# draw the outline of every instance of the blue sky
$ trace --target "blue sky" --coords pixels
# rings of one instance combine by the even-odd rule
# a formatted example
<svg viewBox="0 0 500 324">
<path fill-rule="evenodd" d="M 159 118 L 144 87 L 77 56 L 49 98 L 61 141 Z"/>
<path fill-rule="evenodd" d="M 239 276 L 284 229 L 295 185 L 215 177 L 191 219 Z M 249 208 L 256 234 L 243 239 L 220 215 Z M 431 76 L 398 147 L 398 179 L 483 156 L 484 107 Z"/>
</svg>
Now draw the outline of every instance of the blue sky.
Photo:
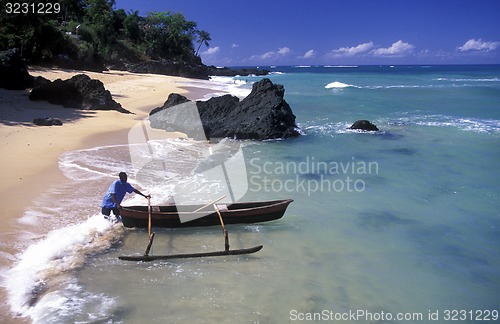
<svg viewBox="0 0 500 324">
<path fill-rule="evenodd" d="M 204 63 L 217 66 L 304 65 L 421 64 L 500 64 L 500 0 L 309 0 L 305 1 L 285 0 L 254 0 L 250 1 L 234 0 L 116 0 L 115 9 L 138 10 L 142 16 L 152 11 L 182 12 L 186 19 L 197 22 L 199 29 L 209 31 L 212 39 L 209 48 L 203 46 L 200 52 Z"/>
</svg>

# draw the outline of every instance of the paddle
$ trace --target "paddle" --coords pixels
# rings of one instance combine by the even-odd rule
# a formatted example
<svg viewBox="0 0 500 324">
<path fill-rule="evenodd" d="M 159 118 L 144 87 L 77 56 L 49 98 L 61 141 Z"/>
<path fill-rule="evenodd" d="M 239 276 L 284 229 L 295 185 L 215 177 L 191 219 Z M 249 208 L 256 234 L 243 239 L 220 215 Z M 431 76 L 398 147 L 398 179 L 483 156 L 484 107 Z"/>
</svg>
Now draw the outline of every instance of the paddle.
<svg viewBox="0 0 500 324">
<path fill-rule="evenodd" d="M 214 204 L 219 201 L 225 198 L 226 196 L 225 195 L 221 196 L 221 197 L 214 200 L 199 208 L 194 211 L 193 213 L 198 212 L 209 206 Z"/>
</svg>

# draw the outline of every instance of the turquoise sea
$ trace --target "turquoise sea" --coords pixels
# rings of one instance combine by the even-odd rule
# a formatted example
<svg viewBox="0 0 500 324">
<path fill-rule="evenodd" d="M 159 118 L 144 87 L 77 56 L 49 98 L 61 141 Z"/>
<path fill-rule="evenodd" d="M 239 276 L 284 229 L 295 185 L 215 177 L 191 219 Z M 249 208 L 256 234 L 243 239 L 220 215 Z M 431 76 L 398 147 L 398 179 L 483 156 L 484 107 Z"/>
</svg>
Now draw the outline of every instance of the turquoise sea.
<svg viewBox="0 0 500 324">
<path fill-rule="evenodd" d="M 18 221 L 24 239 L 16 244 L 15 267 L 2 270 L 3 284 L 9 293 L 8 304 L 13 313 L 30 317 L 34 323 L 279 323 L 328 320 L 334 322 L 390 323 L 500 320 L 500 65 L 461 66 L 272 66 L 269 79 L 285 86 L 285 98 L 295 114 L 302 135 L 294 139 L 236 143 L 245 165 L 230 180 L 245 184 L 241 200 L 295 199 L 282 219 L 269 223 L 228 226 L 231 247 L 240 248 L 263 244 L 265 248 L 253 255 L 140 263 L 119 261 L 117 255 L 142 253 L 147 245 L 147 230 L 123 228 L 120 224 L 110 225 L 98 212 L 103 193 L 119 171 L 126 170 L 133 185 L 152 194 L 155 205 L 182 191 L 216 196 L 222 183 L 198 177 L 191 172 L 207 158 L 205 143 L 181 140 L 158 141 L 150 144 L 165 162 L 168 181 L 153 174 L 142 174 L 130 154 L 132 145 L 109 146 L 64 153 L 59 164 L 69 182 L 51 189 Z M 224 249 L 220 227 L 190 229 L 157 229 L 153 254 L 198 252 Z M 218 92 L 248 93 L 258 77 L 216 78 L 206 85 Z M 367 133 L 347 129 L 358 119 L 368 119 L 381 130 Z M 142 197 L 131 197 L 123 205 L 146 204 Z M 236 142 L 226 139 L 222 145 L 233 146 Z"/>
</svg>

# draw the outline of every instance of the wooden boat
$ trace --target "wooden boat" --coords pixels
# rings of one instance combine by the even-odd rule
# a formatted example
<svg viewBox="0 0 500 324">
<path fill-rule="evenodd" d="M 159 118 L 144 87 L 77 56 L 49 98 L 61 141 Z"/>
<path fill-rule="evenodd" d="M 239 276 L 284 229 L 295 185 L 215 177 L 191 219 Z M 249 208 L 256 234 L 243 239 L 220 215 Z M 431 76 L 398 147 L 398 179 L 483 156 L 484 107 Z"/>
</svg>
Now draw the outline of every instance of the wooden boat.
<svg viewBox="0 0 500 324">
<path fill-rule="evenodd" d="M 152 206 L 151 211 L 151 227 L 158 227 L 174 228 L 179 227 L 189 227 L 212 226 L 221 224 L 218 216 L 214 209 L 210 210 L 210 206 L 200 211 L 196 211 L 202 205 L 186 205 L 178 206 L 172 205 L 170 206 Z M 221 204 L 217 204 L 225 224 L 255 223 L 275 220 L 281 218 L 284 214 L 288 205 L 294 200 L 290 199 L 280 200 L 256 202 L 248 202 L 234 203 L 226 206 Z M 123 224 L 126 227 L 148 227 L 148 206 L 124 206 L 120 211 Z M 180 215 L 193 220 L 181 223 L 179 216 Z"/>
</svg>

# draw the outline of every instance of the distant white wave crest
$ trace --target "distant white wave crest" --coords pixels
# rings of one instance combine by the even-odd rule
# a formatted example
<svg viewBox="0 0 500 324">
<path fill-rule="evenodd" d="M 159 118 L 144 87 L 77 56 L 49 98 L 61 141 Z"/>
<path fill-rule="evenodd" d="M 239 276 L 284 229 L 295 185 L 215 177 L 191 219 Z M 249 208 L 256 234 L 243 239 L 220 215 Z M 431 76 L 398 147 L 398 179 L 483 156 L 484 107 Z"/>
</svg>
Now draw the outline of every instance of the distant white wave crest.
<svg viewBox="0 0 500 324">
<path fill-rule="evenodd" d="M 470 80 L 462 79 L 460 84 L 456 83 L 448 84 L 444 83 L 440 84 L 423 84 L 419 85 L 405 84 L 381 85 L 371 85 L 359 86 L 336 81 L 327 84 L 324 88 L 329 89 L 337 89 L 352 88 L 372 90 L 400 89 L 426 89 L 449 88 L 472 87 L 477 85 L 477 82 L 495 82 L 500 81 L 500 79 L 486 79 L 482 80 L 476 79 Z"/>
<path fill-rule="evenodd" d="M 496 77 L 492 78 L 437 78 L 433 80 L 439 81 L 443 81 L 460 82 L 500 82 L 500 78 Z"/>
<path fill-rule="evenodd" d="M 466 118 L 461 118 L 443 115 L 416 115 L 418 116 L 404 117 L 388 120 L 374 121 L 375 124 L 389 125 L 386 127 L 381 127 L 381 132 L 373 132 L 369 134 L 387 134 L 391 132 L 391 128 L 395 126 L 399 127 L 407 125 L 409 126 L 413 125 L 435 127 L 454 127 L 464 131 L 488 134 L 500 134 L 500 120 L 488 119 Z M 320 135 L 333 136 L 343 134 L 349 134 L 363 132 L 358 130 L 352 130 L 348 127 L 352 126 L 352 122 L 309 122 L 301 125 L 301 129 L 304 135 Z"/>
<path fill-rule="evenodd" d="M 355 87 L 356 86 L 344 83 L 337 81 L 335 81 L 330 83 L 325 86 L 326 89 L 339 89 L 351 87 Z"/>
<path fill-rule="evenodd" d="M 421 115 L 423 116 L 405 117 L 401 118 L 396 121 L 395 124 L 414 124 L 422 126 L 441 127 L 455 127 L 464 131 L 469 131 L 478 133 L 495 134 L 500 134 L 500 120 L 472 118 L 460 118 L 443 115 Z"/>
<path fill-rule="evenodd" d="M 323 67 L 328 68 L 358 68 L 358 66 L 356 65 L 326 65 Z"/>
<path fill-rule="evenodd" d="M 79 305 L 75 305 L 75 299 L 82 295 L 73 293 L 81 290 L 72 274 L 73 271 L 83 267 L 86 257 L 92 255 L 106 251 L 123 236 L 124 230 L 121 224 L 114 225 L 105 219 L 100 214 L 90 217 L 86 222 L 57 229 L 50 232 L 40 241 L 29 246 L 24 252 L 19 255 L 14 267 L 6 271 L 3 275 L 3 284 L 7 291 L 9 303 L 13 312 L 19 315 L 30 318 L 36 323 L 60 320 L 71 313 L 82 311 L 82 315 L 99 318 L 99 314 L 87 314 L 86 303 L 99 299 L 97 313 L 110 313 L 103 311 L 102 307 L 112 307 L 112 298 L 104 296 L 86 296 L 84 300 L 78 300 Z"/>
</svg>

